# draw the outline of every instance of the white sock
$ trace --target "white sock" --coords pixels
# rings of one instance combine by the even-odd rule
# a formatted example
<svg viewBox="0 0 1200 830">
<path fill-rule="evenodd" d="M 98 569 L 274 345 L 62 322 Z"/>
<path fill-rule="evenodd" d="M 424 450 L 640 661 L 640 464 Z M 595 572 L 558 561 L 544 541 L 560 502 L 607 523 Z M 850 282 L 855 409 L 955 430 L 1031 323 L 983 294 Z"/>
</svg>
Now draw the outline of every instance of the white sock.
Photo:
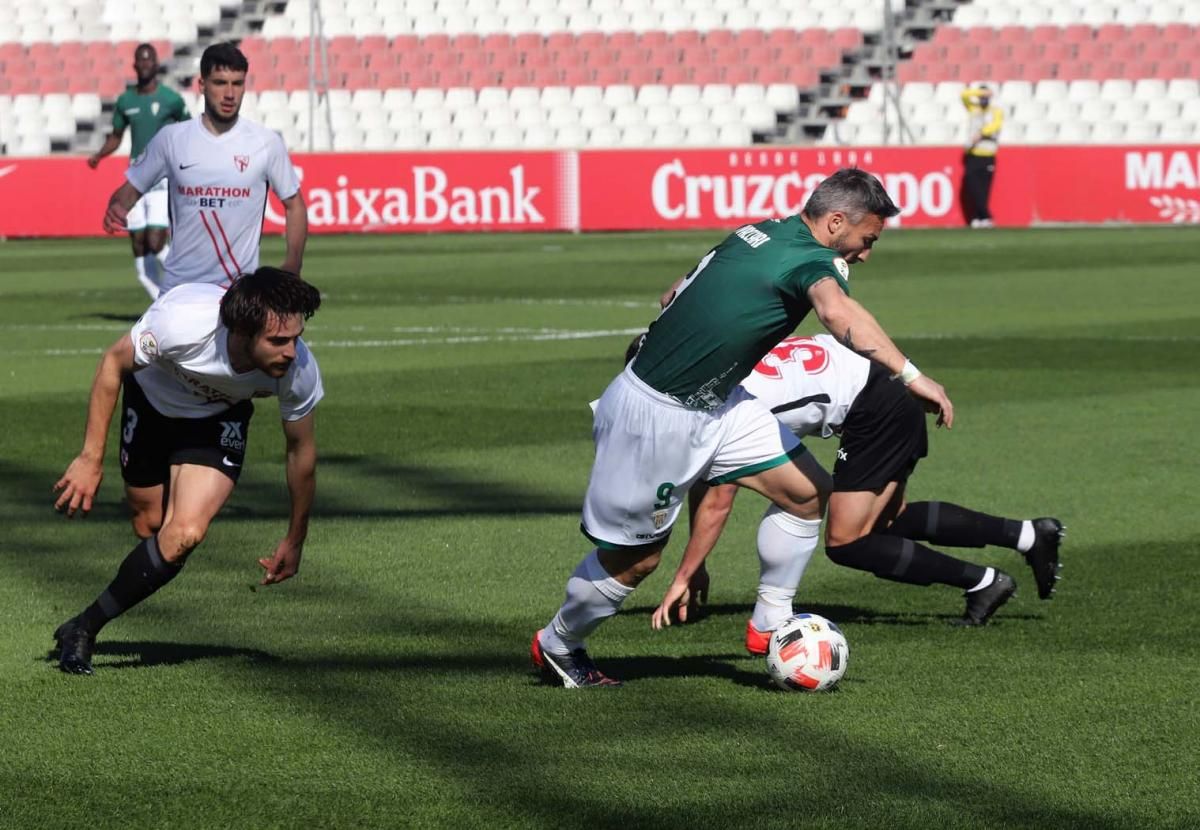
<svg viewBox="0 0 1200 830">
<path fill-rule="evenodd" d="M 791 515 L 772 504 L 765 513 L 759 527 L 757 542 L 760 564 L 760 581 L 751 622 L 758 631 L 772 631 L 793 615 L 792 602 L 799 583 L 819 541 L 820 520 L 804 520 Z"/>
<path fill-rule="evenodd" d="M 159 292 L 159 286 L 157 281 L 148 274 L 147 263 L 155 258 L 151 255 L 140 257 L 135 257 L 134 261 L 135 265 L 135 271 L 137 278 L 152 299 L 157 299 Z M 153 273 L 157 276 L 157 263 L 155 263 L 155 269 Z"/>
<path fill-rule="evenodd" d="M 564 655 L 584 646 L 584 640 L 606 619 L 616 614 L 623 602 L 635 590 L 610 576 L 599 561 L 597 549 L 593 549 L 579 564 L 569 579 L 564 603 L 551 621 L 541 632 L 541 646 L 547 652 Z"/>
<path fill-rule="evenodd" d="M 995 570 L 991 567 L 987 567 L 983 576 L 978 584 L 968 590 L 967 593 L 978 591 L 991 585 L 995 577 Z"/>
<path fill-rule="evenodd" d="M 1026 552 L 1030 550 L 1034 543 L 1036 538 L 1032 520 L 1023 520 L 1019 539 L 1017 545 L 1018 552 Z"/>
<path fill-rule="evenodd" d="M 171 247 L 169 242 L 165 242 L 161 250 L 155 255 L 160 265 L 165 265 L 166 260 Z"/>
</svg>

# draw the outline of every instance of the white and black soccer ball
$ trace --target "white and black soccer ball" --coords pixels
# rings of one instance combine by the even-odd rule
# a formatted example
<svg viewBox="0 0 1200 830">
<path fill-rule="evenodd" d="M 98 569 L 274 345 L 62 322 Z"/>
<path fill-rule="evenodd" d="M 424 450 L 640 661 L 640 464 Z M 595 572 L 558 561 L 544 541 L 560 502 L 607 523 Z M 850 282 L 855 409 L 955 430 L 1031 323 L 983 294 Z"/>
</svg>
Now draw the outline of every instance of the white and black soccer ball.
<svg viewBox="0 0 1200 830">
<path fill-rule="evenodd" d="M 845 674 L 849 656 L 849 648 L 845 637 L 836 625 L 822 616 L 807 613 L 793 616 L 772 633 L 766 660 L 769 674 L 777 686 L 789 691 L 823 691 L 834 687 Z"/>
</svg>

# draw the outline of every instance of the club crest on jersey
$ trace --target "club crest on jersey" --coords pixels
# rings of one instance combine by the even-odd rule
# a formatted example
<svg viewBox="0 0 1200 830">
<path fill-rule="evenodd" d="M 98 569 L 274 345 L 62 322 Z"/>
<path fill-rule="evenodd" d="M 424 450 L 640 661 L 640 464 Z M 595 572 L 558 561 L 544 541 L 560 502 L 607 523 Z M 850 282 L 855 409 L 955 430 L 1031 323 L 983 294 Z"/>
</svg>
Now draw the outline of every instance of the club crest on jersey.
<svg viewBox="0 0 1200 830">
<path fill-rule="evenodd" d="M 652 521 L 655 529 L 660 531 L 666 523 L 669 511 L 665 509 L 661 510 L 657 510 L 652 513 Z"/>
<path fill-rule="evenodd" d="M 151 109 L 152 115 L 157 116 L 160 108 L 160 105 L 158 101 L 151 102 Z"/>
<path fill-rule="evenodd" d="M 833 264 L 841 277 L 845 281 L 849 281 L 850 269 L 848 263 L 843 258 L 839 257 L 833 260 Z"/>
<path fill-rule="evenodd" d="M 245 155 L 235 155 L 233 158 L 239 172 L 244 172 L 249 165 L 250 161 L 249 156 Z"/>
<path fill-rule="evenodd" d="M 139 338 L 139 348 L 142 353 L 152 358 L 158 356 L 159 351 L 156 339 L 151 331 L 144 331 Z"/>
</svg>

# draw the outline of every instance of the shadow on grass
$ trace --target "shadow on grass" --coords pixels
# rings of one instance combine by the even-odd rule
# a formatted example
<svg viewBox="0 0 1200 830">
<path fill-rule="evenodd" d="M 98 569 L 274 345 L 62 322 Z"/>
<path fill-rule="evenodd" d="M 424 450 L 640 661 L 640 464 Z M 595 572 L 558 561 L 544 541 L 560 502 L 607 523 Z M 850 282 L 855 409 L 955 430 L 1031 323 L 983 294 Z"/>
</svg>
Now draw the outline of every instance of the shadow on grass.
<svg viewBox="0 0 1200 830">
<path fill-rule="evenodd" d="M 241 658 L 251 663 L 280 663 L 280 658 L 268 652 L 256 649 L 219 645 L 154 641 L 101 641 L 96 644 L 94 654 L 95 658 L 118 658 L 114 659 L 95 659 L 94 664 L 97 670 L 144 668 L 165 665 L 179 665 L 201 660 Z M 58 649 L 51 649 L 42 660 L 49 663 L 56 663 L 58 659 Z"/>
<path fill-rule="evenodd" d="M 73 316 L 67 319 L 96 319 L 108 321 L 135 323 L 140 318 L 140 314 L 117 313 L 107 312 L 97 312 L 93 313 Z"/>
<path fill-rule="evenodd" d="M 958 613 L 926 613 L 877 610 L 856 606 L 836 604 L 796 604 L 796 614 L 809 613 L 822 616 L 840 625 L 876 625 L 922 627 L 944 624 L 949 625 L 962 616 Z M 689 626 L 702 623 L 707 617 L 749 617 L 753 610 L 753 604 L 719 603 L 701 606 L 698 611 L 693 611 L 684 625 Z M 992 624 L 1005 620 L 1018 621 L 1040 621 L 1045 618 L 1042 614 L 1019 613 L 1007 613 L 1002 608 L 992 620 Z M 623 608 L 618 612 L 618 616 L 648 616 L 656 606 L 643 605 Z"/>
</svg>

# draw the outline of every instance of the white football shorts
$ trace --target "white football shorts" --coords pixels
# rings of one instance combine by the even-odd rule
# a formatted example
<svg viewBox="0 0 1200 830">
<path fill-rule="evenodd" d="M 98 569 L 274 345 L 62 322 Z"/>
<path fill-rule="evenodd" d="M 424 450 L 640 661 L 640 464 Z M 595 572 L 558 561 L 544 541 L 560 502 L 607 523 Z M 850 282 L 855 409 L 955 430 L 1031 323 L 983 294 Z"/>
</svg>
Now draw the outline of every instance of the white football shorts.
<svg viewBox="0 0 1200 830">
<path fill-rule="evenodd" d="M 776 467 L 806 452 L 797 438 L 760 402 L 738 385 L 723 406 L 711 411 L 694 410 L 647 386 L 628 367 L 609 385 L 596 405 L 593 430 L 596 454 L 583 507 L 581 529 L 594 543 L 607 548 L 642 546 L 667 539 L 685 501 L 687 492 L 698 479 L 715 485 Z"/>
<path fill-rule="evenodd" d="M 163 178 L 155 186 L 141 196 L 127 214 L 127 230 L 131 232 L 144 230 L 148 227 L 159 228 L 169 228 L 169 222 L 168 201 L 169 197 L 167 180 Z"/>
</svg>

